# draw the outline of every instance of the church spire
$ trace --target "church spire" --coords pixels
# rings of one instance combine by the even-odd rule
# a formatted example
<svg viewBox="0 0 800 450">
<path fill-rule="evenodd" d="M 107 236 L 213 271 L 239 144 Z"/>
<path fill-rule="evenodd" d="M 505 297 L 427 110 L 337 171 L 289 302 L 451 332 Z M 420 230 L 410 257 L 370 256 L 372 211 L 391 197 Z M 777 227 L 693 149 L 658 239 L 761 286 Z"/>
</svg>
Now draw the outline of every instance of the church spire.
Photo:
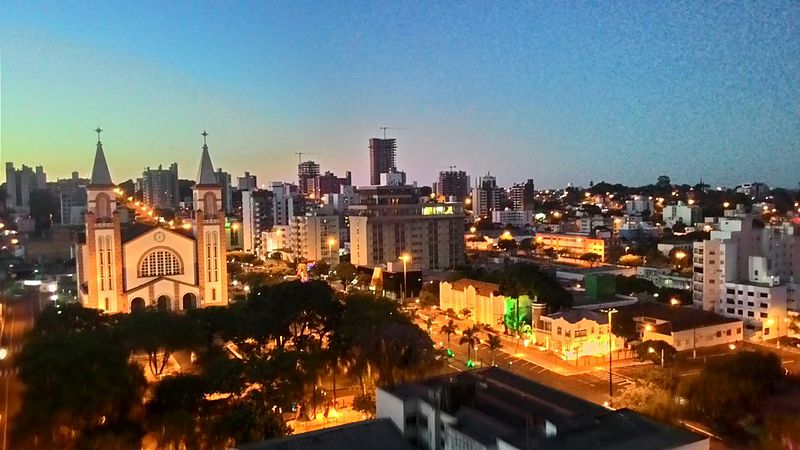
<svg viewBox="0 0 800 450">
<path fill-rule="evenodd" d="M 98 127 L 95 131 L 98 135 L 98 139 L 90 183 L 90 186 L 113 186 L 113 184 L 108 167 L 100 138 L 100 134 L 103 130 Z"/>
<path fill-rule="evenodd" d="M 200 166 L 198 172 L 196 183 L 198 185 L 217 185 L 218 183 L 208 150 L 206 139 L 208 134 L 205 130 L 202 134 L 204 141 L 203 149 Z"/>
</svg>

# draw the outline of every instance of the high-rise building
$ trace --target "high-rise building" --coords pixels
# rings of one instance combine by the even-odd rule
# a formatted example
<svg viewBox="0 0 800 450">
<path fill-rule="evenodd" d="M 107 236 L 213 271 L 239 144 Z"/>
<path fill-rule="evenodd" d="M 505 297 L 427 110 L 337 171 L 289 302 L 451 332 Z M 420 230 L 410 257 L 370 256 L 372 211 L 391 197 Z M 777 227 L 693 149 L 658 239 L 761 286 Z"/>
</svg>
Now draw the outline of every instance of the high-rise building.
<svg viewBox="0 0 800 450">
<path fill-rule="evenodd" d="M 122 223 L 115 190 L 99 136 L 100 128 L 91 179 L 87 188 L 88 204 L 85 220 L 86 230 L 76 247 L 77 283 L 80 301 L 85 307 L 99 309 L 108 313 L 125 313 L 145 307 L 156 307 L 162 310 L 184 310 L 209 306 L 223 306 L 228 303 L 227 280 L 225 221 L 221 203 L 221 190 L 216 180 L 207 145 L 203 146 L 200 167 L 193 193 L 194 220 L 186 228 L 147 223 Z"/>
<path fill-rule="evenodd" d="M 396 170 L 396 139 L 389 139 L 371 138 L 369 142 L 370 172 L 370 185 L 379 185 L 381 181 L 380 177 L 382 173 L 388 173 Z"/>
<path fill-rule="evenodd" d="M 302 208 L 301 201 L 298 191 L 298 186 L 282 182 L 273 182 L 271 188 L 273 195 L 273 224 L 276 226 L 288 226 L 291 218 L 300 212 Z"/>
<path fill-rule="evenodd" d="M 22 214 L 28 214 L 30 210 L 30 195 L 32 191 L 47 189 L 46 176 L 42 166 L 37 166 L 33 169 L 25 165 L 19 170 L 15 169 L 13 162 L 6 162 L 6 204 L 7 208 L 12 209 L 17 213 Z"/>
<path fill-rule="evenodd" d="M 320 173 L 320 167 L 318 163 L 309 160 L 298 164 L 298 183 L 300 194 L 306 196 L 314 196 L 314 180 Z"/>
<path fill-rule="evenodd" d="M 503 198 L 503 190 L 497 186 L 496 178 L 487 173 L 487 175 L 478 178 L 477 186 L 472 190 L 472 202 L 473 214 L 477 217 L 489 217 L 494 210 L 501 209 Z"/>
<path fill-rule="evenodd" d="M 160 165 L 157 169 L 146 168 L 143 172 L 141 180 L 141 187 L 144 201 L 152 207 L 160 209 L 176 209 L 180 200 L 178 186 L 178 168 L 177 163 L 172 163 L 167 170 Z"/>
<path fill-rule="evenodd" d="M 464 219 L 463 202 L 449 203 L 421 203 L 418 189 L 412 186 L 371 186 L 359 188 L 360 203 L 348 207 L 349 216 L 351 261 L 355 265 L 373 267 L 397 262 L 401 255 L 410 255 L 409 270 L 451 269 L 463 265 L 465 260 Z"/>
<path fill-rule="evenodd" d="M 340 178 L 330 171 L 326 171 L 325 173 L 314 178 L 313 183 L 314 199 L 321 199 L 324 195 L 331 194 L 337 194 L 341 192 L 341 186 L 351 186 L 351 171 L 346 171 L 344 178 Z"/>
<path fill-rule="evenodd" d="M 55 189 L 60 201 L 61 221 L 61 225 L 79 225 L 83 224 L 83 214 L 86 210 L 87 202 L 87 196 L 86 187 L 91 180 L 84 178 L 80 178 L 78 172 L 72 172 L 71 178 L 57 180 Z"/>
<path fill-rule="evenodd" d="M 518 211 L 525 210 L 534 210 L 534 205 L 535 191 L 533 179 L 529 179 L 523 183 L 515 183 L 511 188 L 510 196 L 513 205 L 513 209 Z"/>
<path fill-rule="evenodd" d="M 232 192 L 231 179 L 231 175 L 220 168 L 218 168 L 215 174 L 218 183 L 222 188 L 222 198 L 223 208 L 227 214 L 231 214 L 233 211 Z"/>
<path fill-rule="evenodd" d="M 257 189 L 257 178 L 255 175 L 251 175 L 249 172 L 245 171 L 244 176 L 238 178 L 238 190 L 252 190 Z"/>
<path fill-rule="evenodd" d="M 339 264 L 339 250 L 340 246 L 339 217 L 335 215 L 325 215 L 313 213 L 309 213 L 305 215 L 292 217 L 287 230 L 286 244 L 297 261 L 309 261 L 325 262 L 331 265 Z"/>
<path fill-rule="evenodd" d="M 244 251 L 253 253 L 260 257 L 265 255 L 261 241 L 262 233 L 271 229 L 274 225 L 273 218 L 273 192 L 265 190 L 244 190 L 242 193 L 242 243 Z"/>
<path fill-rule="evenodd" d="M 450 170 L 440 172 L 437 185 L 437 194 L 443 196 L 447 199 L 453 198 L 456 201 L 463 201 L 470 196 L 470 183 L 468 175 L 463 171 Z"/>
<path fill-rule="evenodd" d="M 730 317 L 741 319 L 745 322 L 746 334 L 745 338 L 758 337 L 769 339 L 784 335 L 788 332 L 787 311 L 796 309 L 798 302 L 800 271 L 800 230 L 790 222 L 763 225 L 741 210 L 728 210 L 722 218 L 707 218 L 705 224 L 712 228 L 710 239 L 694 243 L 692 258 L 693 276 L 693 297 L 696 306 Z"/>
</svg>

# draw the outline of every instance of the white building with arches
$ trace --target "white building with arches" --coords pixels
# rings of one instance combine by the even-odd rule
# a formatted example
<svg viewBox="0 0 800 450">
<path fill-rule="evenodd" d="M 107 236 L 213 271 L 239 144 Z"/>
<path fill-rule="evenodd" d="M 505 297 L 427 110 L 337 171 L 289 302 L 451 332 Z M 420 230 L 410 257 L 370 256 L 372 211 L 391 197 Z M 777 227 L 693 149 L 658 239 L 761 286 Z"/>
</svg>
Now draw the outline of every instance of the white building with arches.
<svg viewBox="0 0 800 450">
<path fill-rule="evenodd" d="M 205 141 L 194 193 L 194 218 L 189 229 L 168 227 L 153 223 L 122 223 L 118 209 L 116 187 L 112 181 L 98 132 L 98 140 L 91 181 L 87 187 L 88 201 L 85 233 L 78 242 L 76 251 L 77 277 L 80 299 L 85 307 L 96 308 L 109 313 L 126 313 L 139 307 L 153 306 L 167 310 L 183 310 L 201 307 L 226 305 L 228 301 L 227 282 L 225 223 L 222 201 L 222 187 L 218 184 Z"/>
</svg>

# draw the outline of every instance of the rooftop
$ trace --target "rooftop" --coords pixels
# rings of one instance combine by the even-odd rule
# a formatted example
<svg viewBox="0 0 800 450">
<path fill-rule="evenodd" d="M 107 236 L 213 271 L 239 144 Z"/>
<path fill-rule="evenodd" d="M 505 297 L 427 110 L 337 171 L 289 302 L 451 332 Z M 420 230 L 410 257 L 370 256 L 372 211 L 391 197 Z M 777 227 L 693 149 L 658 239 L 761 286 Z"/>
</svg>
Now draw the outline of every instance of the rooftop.
<svg viewBox="0 0 800 450">
<path fill-rule="evenodd" d="M 499 293 L 500 285 L 495 283 L 485 282 L 467 278 L 463 278 L 451 283 L 453 290 L 464 291 L 467 287 L 472 286 L 476 289 L 477 293 L 481 295 L 487 296 L 493 293 L 496 295 Z"/>
<path fill-rule="evenodd" d="M 607 315 L 599 312 L 587 309 L 568 309 L 561 312 L 549 315 L 547 316 L 553 319 L 562 318 L 568 322 L 574 324 L 579 322 L 584 319 L 593 321 L 601 325 L 608 324 L 608 319 Z"/>
<path fill-rule="evenodd" d="M 301 450 L 305 449 L 324 450 L 349 450 L 353 449 L 366 450 L 411 450 L 415 448 L 405 440 L 390 419 L 377 419 L 349 424 L 336 427 L 269 440 L 262 442 L 243 445 L 239 450 Z"/>
<path fill-rule="evenodd" d="M 664 327 L 665 324 L 660 325 L 662 331 L 673 332 L 737 322 L 742 321 L 738 319 L 724 317 L 711 312 L 697 309 L 692 307 L 674 306 L 652 301 L 643 301 L 635 304 L 618 308 L 621 314 L 632 317 L 648 317 L 664 321 L 669 322 L 669 327 Z"/>
<path fill-rule="evenodd" d="M 457 418 L 453 428 L 478 442 L 492 447 L 501 439 L 517 448 L 562 449 L 590 448 L 595 449 L 625 449 L 646 450 L 678 447 L 705 440 L 705 438 L 684 429 L 652 421 L 629 410 L 611 410 L 498 368 L 492 367 L 432 378 L 416 384 L 399 386 L 387 392 L 403 399 L 417 398 L 430 402 L 436 392 L 440 393 L 440 407 L 442 411 Z M 555 435 L 544 436 L 545 421 L 555 426 Z"/>
</svg>

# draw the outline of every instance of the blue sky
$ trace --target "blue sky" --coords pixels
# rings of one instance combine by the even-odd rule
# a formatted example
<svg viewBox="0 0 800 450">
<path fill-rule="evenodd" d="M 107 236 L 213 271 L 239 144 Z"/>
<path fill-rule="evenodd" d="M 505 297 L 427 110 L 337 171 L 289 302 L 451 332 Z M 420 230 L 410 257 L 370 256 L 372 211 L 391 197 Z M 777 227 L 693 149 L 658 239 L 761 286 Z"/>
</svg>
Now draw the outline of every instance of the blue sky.
<svg viewBox="0 0 800 450">
<path fill-rule="evenodd" d="M 667 173 L 676 182 L 734 185 L 751 180 L 795 188 L 800 180 L 800 3 L 794 2 L 333 2 L 7 2 L 0 5 L 1 160 L 44 165 L 51 177 L 90 171 L 95 127 L 100 124 L 112 174 L 117 182 L 138 175 L 144 167 L 178 161 L 182 177 L 193 178 L 199 161 L 202 129 L 208 129 L 213 162 L 236 176 L 246 170 L 258 174 L 260 182 L 295 179 L 296 151 L 312 152 L 324 171 L 352 170 L 356 183 L 367 183 L 367 141 L 382 125 L 403 127 L 391 133 L 398 138 L 398 165 L 422 184 L 433 181 L 438 171 L 454 165 L 474 176 L 490 171 L 504 184 L 533 177 L 539 186 L 587 185 L 593 179 L 644 185 Z"/>
</svg>

